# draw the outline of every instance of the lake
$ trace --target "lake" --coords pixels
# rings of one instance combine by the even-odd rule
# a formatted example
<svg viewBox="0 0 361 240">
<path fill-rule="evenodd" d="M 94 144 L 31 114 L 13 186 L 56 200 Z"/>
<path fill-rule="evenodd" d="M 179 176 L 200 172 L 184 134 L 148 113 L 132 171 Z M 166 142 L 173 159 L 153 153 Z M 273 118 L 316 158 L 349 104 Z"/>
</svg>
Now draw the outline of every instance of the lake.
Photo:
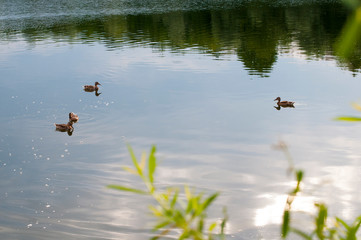
<svg viewBox="0 0 361 240">
<path fill-rule="evenodd" d="M 121 168 L 132 164 L 126 145 L 131 145 L 138 157 L 156 144 L 159 164 L 156 174 L 156 182 L 160 189 L 187 184 L 207 193 L 219 191 L 220 195 L 209 211 L 209 220 L 221 218 L 223 205 L 227 207 L 230 219 L 226 228 L 227 239 L 279 239 L 282 214 L 288 193 L 295 184 L 293 177 L 287 174 L 288 162 L 283 153 L 273 148 L 281 141 L 287 144 L 296 167 L 305 170 L 304 192 L 295 205 L 295 210 L 314 213 L 314 201 L 326 202 L 330 212 L 350 222 L 361 213 L 360 171 L 361 167 L 360 124 L 333 120 L 340 115 L 361 116 L 350 104 L 361 103 L 360 50 L 347 60 L 337 57 L 334 49 L 350 12 L 342 3 L 335 1 L 258 1 L 222 0 L 216 1 L 78 0 L 44 1 L 0 0 L 0 76 L 1 81 L 0 130 L 0 239 L 147 239 L 151 237 L 153 220 L 148 213 L 149 198 L 106 188 L 109 183 L 142 188 L 141 181 Z M 69 111 L 80 116 L 71 133 L 55 131 L 54 123 L 67 123 Z M 274 98 L 296 102 L 294 108 L 278 108 Z M 101 82 L 98 92 L 85 92 L 81 86 Z M 302 217 L 297 224 L 305 224 Z"/>
</svg>

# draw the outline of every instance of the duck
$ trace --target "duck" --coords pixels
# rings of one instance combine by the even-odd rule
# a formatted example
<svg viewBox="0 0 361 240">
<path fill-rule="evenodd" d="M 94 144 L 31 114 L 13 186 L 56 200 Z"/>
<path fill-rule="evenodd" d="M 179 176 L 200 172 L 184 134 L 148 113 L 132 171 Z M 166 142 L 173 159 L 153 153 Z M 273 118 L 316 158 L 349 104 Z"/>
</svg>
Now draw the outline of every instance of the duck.
<svg viewBox="0 0 361 240">
<path fill-rule="evenodd" d="M 280 97 L 276 97 L 278 98 L 274 99 L 274 101 L 278 101 L 277 104 L 279 107 L 294 107 L 294 103 L 296 102 L 286 101 L 281 101 L 281 98 Z"/>
<path fill-rule="evenodd" d="M 70 112 L 69 115 L 69 122 L 77 122 L 79 119 L 78 115 L 77 115 L 72 112 Z"/>
<path fill-rule="evenodd" d="M 70 121 L 66 124 L 58 124 L 54 123 L 55 126 L 57 131 L 61 131 L 63 132 L 73 130 L 73 123 L 74 122 Z"/>
<path fill-rule="evenodd" d="M 90 92 L 97 91 L 99 89 L 98 86 L 98 85 L 102 85 L 98 82 L 97 83 L 96 81 L 94 86 L 92 85 L 87 85 L 83 86 L 84 90 L 85 91 Z"/>
</svg>

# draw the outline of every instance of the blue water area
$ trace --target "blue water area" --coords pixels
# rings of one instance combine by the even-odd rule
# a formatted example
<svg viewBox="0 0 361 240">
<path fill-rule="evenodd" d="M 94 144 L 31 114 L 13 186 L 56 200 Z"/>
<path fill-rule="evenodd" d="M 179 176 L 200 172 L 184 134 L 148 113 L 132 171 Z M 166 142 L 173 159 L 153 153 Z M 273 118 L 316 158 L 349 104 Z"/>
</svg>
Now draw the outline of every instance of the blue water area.
<svg viewBox="0 0 361 240">
<path fill-rule="evenodd" d="M 275 147 L 281 141 L 287 144 L 295 165 L 305 171 L 304 193 L 295 202 L 295 210 L 310 213 L 315 211 L 313 203 L 321 201 L 328 204 L 330 213 L 350 221 L 360 214 L 359 174 L 361 163 L 359 143 L 361 131 L 358 123 L 334 121 L 337 116 L 357 116 L 361 114 L 350 104 L 360 102 L 361 85 L 358 61 L 348 62 L 338 58 L 333 49 L 347 18 L 348 10 L 337 2 L 294 2 L 190 1 L 33 1 L 0 1 L 0 77 L 1 81 L 0 128 L 0 239 L 146 239 L 151 237 L 154 220 L 148 213 L 148 206 L 154 202 L 150 198 L 105 188 L 110 183 L 142 188 L 140 179 L 124 171 L 123 166 L 132 165 L 126 144 L 132 145 L 137 157 L 156 145 L 159 164 L 155 178 L 160 189 L 187 184 L 207 193 L 219 191 L 220 195 L 209 211 L 209 220 L 221 219 L 223 206 L 227 207 L 230 218 L 226 227 L 227 239 L 278 239 L 287 194 L 295 183 L 292 176 L 287 175 L 289 163 L 285 155 Z M 79 116 L 72 132 L 57 132 L 53 123 L 67 123 L 69 111 Z M 284 100 L 295 101 L 294 108 L 278 108 L 274 99 L 279 96 Z M 101 82 L 98 92 L 85 92 L 82 86 Z"/>
</svg>

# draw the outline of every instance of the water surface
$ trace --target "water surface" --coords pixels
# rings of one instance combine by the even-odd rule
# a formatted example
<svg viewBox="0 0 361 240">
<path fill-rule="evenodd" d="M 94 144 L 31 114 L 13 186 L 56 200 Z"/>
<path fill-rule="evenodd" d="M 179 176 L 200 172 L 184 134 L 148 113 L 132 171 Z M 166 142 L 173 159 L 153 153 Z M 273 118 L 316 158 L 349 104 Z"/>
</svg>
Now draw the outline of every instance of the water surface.
<svg viewBox="0 0 361 240">
<path fill-rule="evenodd" d="M 156 143 L 160 163 L 156 179 L 159 188 L 188 184 L 207 192 L 221 191 L 221 195 L 208 214 L 211 220 L 221 217 L 222 207 L 227 206 L 230 217 L 227 232 L 229 239 L 278 239 L 281 217 L 287 193 L 292 186 L 292 178 L 286 175 L 288 164 L 282 153 L 274 150 L 271 146 L 281 140 L 288 144 L 296 165 L 306 171 L 305 194 L 297 204 L 299 209 L 312 213 L 312 201 L 326 201 L 331 212 L 349 221 L 360 213 L 359 174 L 360 167 L 359 124 L 337 122 L 332 119 L 340 115 L 358 115 L 349 103 L 360 101 L 359 55 L 347 62 L 336 57 L 333 49 L 349 13 L 338 1 L 283 3 L 228 1 L 181 1 L 33 1 L 29 3 L 18 1 L 0 1 L 0 70 L 2 90 L 1 96 L 0 171 L 0 235 L 2 239 L 144 239 L 151 237 L 152 219 L 145 213 L 150 202 L 147 198 L 106 189 L 106 184 L 141 186 L 137 178 L 124 172 L 121 167 L 131 163 L 125 144 L 130 143 L 139 155 Z M 66 123 L 69 111 L 77 113 L 80 119 L 71 135 L 55 131 L 54 123 Z M 277 96 L 296 102 L 295 107 L 277 110 L 274 100 Z M 99 96 L 82 91 L 82 85 L 101 82 Z"/>
</svg>

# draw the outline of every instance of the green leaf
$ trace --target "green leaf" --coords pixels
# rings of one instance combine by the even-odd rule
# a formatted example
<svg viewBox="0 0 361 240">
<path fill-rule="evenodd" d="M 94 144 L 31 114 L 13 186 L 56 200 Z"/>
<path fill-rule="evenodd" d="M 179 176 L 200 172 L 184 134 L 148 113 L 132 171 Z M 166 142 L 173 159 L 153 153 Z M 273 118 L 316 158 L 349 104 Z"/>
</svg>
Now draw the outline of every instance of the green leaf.
<svg viewBox="0 0 361 240">
<path fill-rule="evenodd" d="M 141 162 L 140 160 L 139 166 L 142 171 L 144 171 L 145 166 L 146 162 L 146 154 L 144 153 L 142 153 L 141 158 Z"/>
<path fill-rule="evenodd" d="M 337 217 L 336 216 L 336 221 L 340 223 L 344 226 L 345 229 L 349 230 L 351 228 L 346 222 L 341 219 Z"/>
<path fill-rule="evenodd" d="M 350 122 L 361 121 L 361 118 L 359 117 L 345 116 L 342 116 L 335 118 L 335 120 L 340 121 L 348 121 Z"/>
<path fill-rule="evenodd" d="M 361 223 L 360 219 L 358 219 L 354 222 L 356 223 L 357 222 L 356 226 L 354 227 L 355 231 L 355 234 L 357 232 L 361 224 Z"/>
<path fill-rule="evenodd" d="M 300 182 L 302 181 L 303 177 L 303 171 L 302 170 L 298 170 L 296 173 L 297 181 Z"/>
<path fill-rule="evenodd" d="M 179 192 L 177 188 L 175 191 L 175 193 L 171 202 L 170 205 L 171 208 L 175 208 L 174 207 L 177 201 Z"/>
<path fill-rule="evenodd" d="M 339 40 L 336 44 L 336 51 L 337 55 L 341 57 L 346 59 L 350 57 L 355 49 L 356 43 L 359 41 L 361 33 L 361 7 L 359 7 L 355 10 L 354 14 L 350 15 L 344 27 L 340 36 L 341 36 Z"/>
<path fill-rule="evenodd" d="M 154 145 L 151 150 L 151 152 L 149 156 L 148 164 L 149 172 L 149 179 L 152 184 L 154 182 L 154 178 L 153 177 L 156 167 L 156 160 L 155 156 L 156 148 Z"/>
<path fill-rule="evenodd" d="M 152 228 L 155 230 L 157 230 L 162 228 L 166 226 L 171 224 L 173 222 L 169 220 L 165 220 L 165 221 L 159 223 Z"/>
<path fill-rule="evenodd" d="M 209 232 L 212 232 L 217 225 L 216 221 L 215 223 L 214 221 L 209 227 Z"/>
<path fill-rule="evenodd" d="M 153 214 L 154 216 L 159 217 L 163 216 L 162 212 L 160 210 L 153 206 L 149 206 L 149 208 Z"/>
<path fill-rule="evenodd" d="M 190 230 L 186 229 L 184 229 L 183 233 L 180 235 L 178 239 L 180 240 L 189 238 L 190 236 Z"/>
<path fill-rule="evenodd" d="M 129 144 L 127 145 L 128 149 L 128 150 L 131 156 L 131 158 L 133 162 L 133 163 L 137 170 L 139 175 L 142 176 L 143 174 L 141 169 L 139 165 L 136 157 L 133 151 L 133 150 Z"/>
<path fill-rule="evenodd" d="M 282 233 L 282 238 L 286 238 L 290 227 L 289 226 L 290 218 L 290 214 L 289 210 L 285 210 L 283 216 Z"/>
<path fill-rule="evenodd" d="M 192 198 L 192 194 L 188 186 L 186 184 L 185 187 L 184 187 L 187 200 L 190 200 Z"/>
<path fill-rule="evenodd" d="M 202 219 L 200 219 L 198 223 L 198 230 L 201 234 L 203 232 L 204 224 L 204 220 Z"/>
<path fill-rule="evenodd" d="M 187 214 L 190 213 L 193 208 L 193 201 L 194 200 L 190 199 L 188 201 L 187 209 L 186 207 L 186 212 Z"/>
<path fill-rule="evenodd" d="M 199 210 L 202 211 L 202 209 L 199 209 L 199 200 L 200 196 L 195 196 L 197 197 L 194 197 L 191 199 L 192 203 L 192 210 L 196 211 L 197 209 L 199 213 Z M 195 213 L 194 211 L 193 213 Z M 198 213 L 197 214 L 198 216 Z"/>
<path fill-rule="evenodd" d="M 318 217 L 317 215 L 316 222 L 316 232 L 319 239 L 324 239 L 324 229 L 326 224 L 327 216 L 327 207 L 323 204 L 319 204 L 318 206 L 319 210 Z"/>
<path fill-rule="evenodd" d="M 138 172 L 136 170 L 126 166 L 122 167 L 124 170 L 132 174 L 138 175 Z"/>
<path fill-rule="evenodd" d="M 228 220 L 227 208 L 225 206 L 223 209 L 223 213 L 224 217 L 221 223 L 221 239 L 225 239 L 225 236 L 224 231 L 225 233 L 224 229 L 225 230 L 226 223 Z"/>
<path fill-rule="evenodd" d="M 211 203 L 218 197 L 219 193 L 214 193 L 214 194 L 207 198 L 202 205 L 202 209 L 205 210 L 206 210 Z"/>
<path fill-rule="evenodd" d="M 113 189 L 123 191 L 131 192 L 139 194 L 147 195 L 148 193 L 142 190 L 131 188 L 126 187 L 118 185 L 109 185 L 106 187 Z"/>
<path fill-rule="evenodd" d="M 312 237 L 310 236 L 306 233 L 298 229 L 291 228 L 290 230 L 304 239 L 311 240 L 312 240 Z"/>
<path fill-rule="evenodd" d="M 174 212 L 173 221 L 175 222 L 176 226 L 180 228 L 184 226 L 184 225 L 188 225 L 186 218 L 187 217 L 182 214 L 185 214 L 181 211 L 177 210 L 173 210 Z"/>
</svg>

